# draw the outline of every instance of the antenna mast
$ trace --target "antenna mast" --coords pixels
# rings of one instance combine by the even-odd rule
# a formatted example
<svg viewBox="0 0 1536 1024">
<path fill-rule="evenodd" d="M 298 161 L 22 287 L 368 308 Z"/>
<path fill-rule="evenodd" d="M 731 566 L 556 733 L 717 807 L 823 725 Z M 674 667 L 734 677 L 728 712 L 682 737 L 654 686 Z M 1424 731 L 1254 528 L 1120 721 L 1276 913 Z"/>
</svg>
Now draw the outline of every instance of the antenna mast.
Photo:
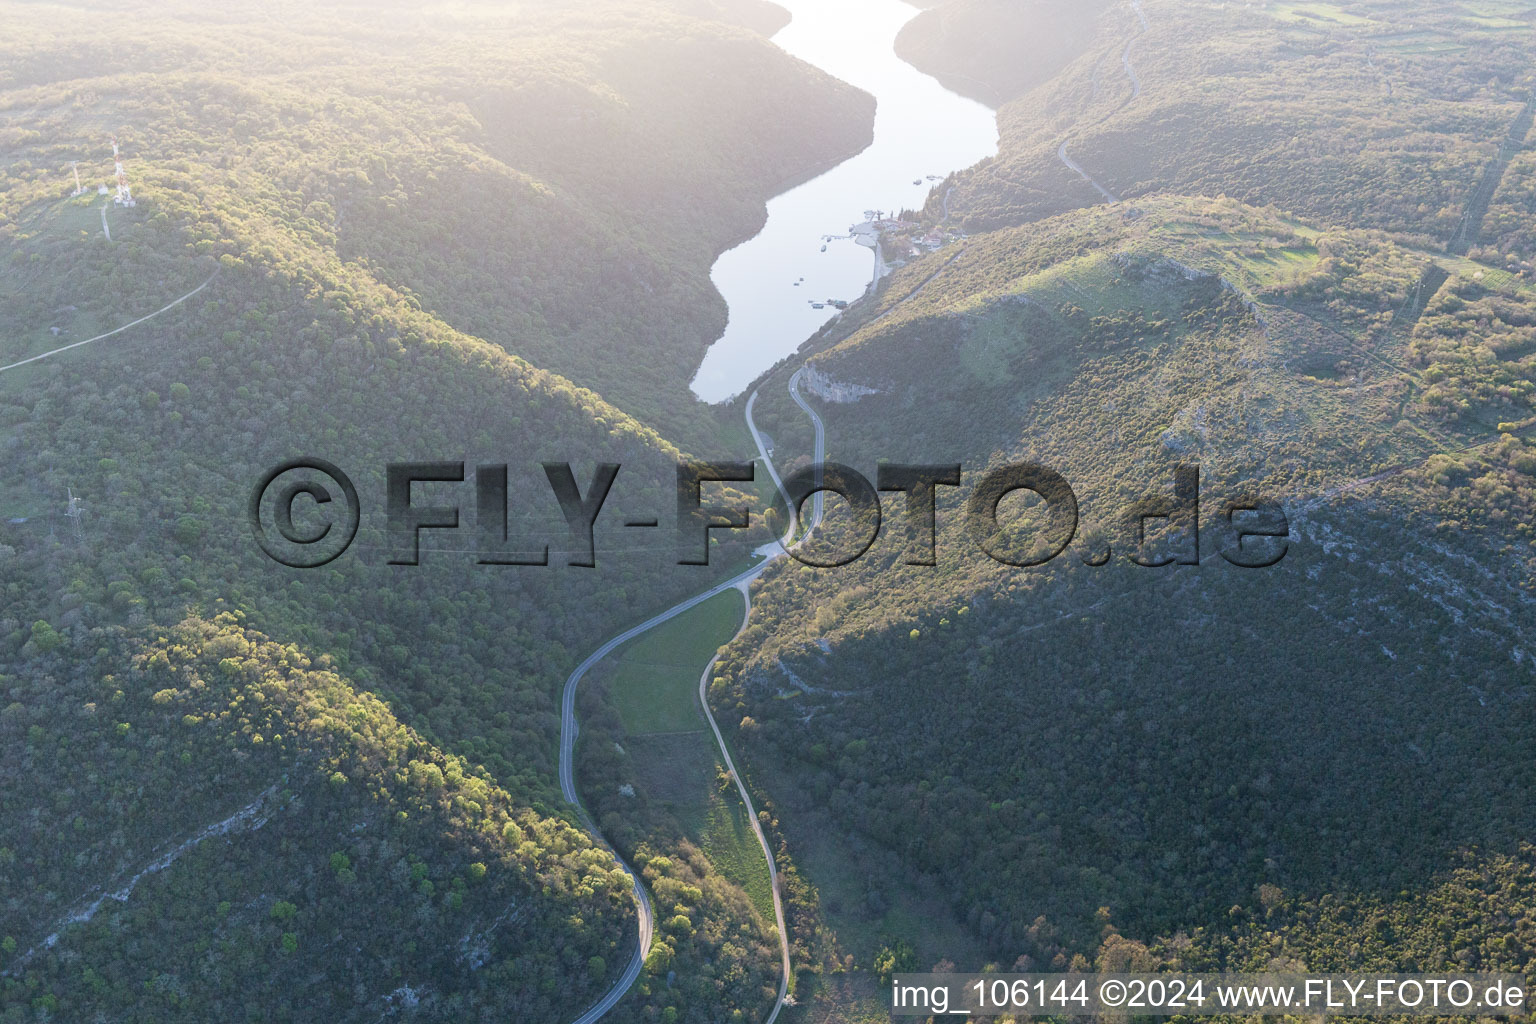
<svg viewBox="0 0 1536 1024">
<path fill-rule="evenodd" d="M 75 537 L 78 543 L 81 539 L 81 524 L 83 509 L 80 499 L 73 495 L 70 487 L 68 505 L 65 516 L 72 520 Z"/>
<path fill-rule="evenodd" d="M 71 160 L 70 165 L 73 173 L 75 185 L 75 189 L 71 196 L 77 197 L 83 194 L 85 190 L 82 185 L 78 170 L 78 161 Z"/>
<path fill-rule="evenodd" d="M 117 187 L 115 202 L 118 206 L 133 207 L 137 204 L 132 196 L 127 175 L 120 157 L 118 144 L 114 135 L 112 141 Z"/>
</svg>

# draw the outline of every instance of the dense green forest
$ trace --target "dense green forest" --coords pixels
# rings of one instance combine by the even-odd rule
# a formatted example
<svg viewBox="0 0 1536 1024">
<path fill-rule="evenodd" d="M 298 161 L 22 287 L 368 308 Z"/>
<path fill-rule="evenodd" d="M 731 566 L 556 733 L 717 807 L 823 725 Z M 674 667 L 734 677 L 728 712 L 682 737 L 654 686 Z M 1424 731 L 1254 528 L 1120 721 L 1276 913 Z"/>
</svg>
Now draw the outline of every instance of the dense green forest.
<svg viewBox="0 0 1536 1024">
<path fill-rule="evenodd" d="M 532 811 L 478 766 L 443 752 L 400 723 L 384 702 L 351 686 L 327 655 L 317 659 L 242 627 L 240 613 L 222 612 L 212 620 L 190 619 L 149 639 L 116 625 L 59 634 L 40 620 L 7 677 L 5 823 L 4 992 L 7 1019 L 27 1019 L 29 1008 L 72 1020 L 126 1017 L 167 1021 L 341 1019 L 409 1005 L 436 1019 L 546 1019 L 563 1011 L 567 998 L 590 998 L 630 941 L 633 918 L 628 879 L 580 829 Z"/>
<path fill-rule="evenodd" d="M 108 136 L 119 135 L 142 195 L 175 190 L 215 208 L 211 193 L 239 193 L 238 214 L 281 222 L 306 248 L 335 255 L 452 325 L 599 392 L 643 420 L 697 444 L 712 437 L 716 422 L 684 386 L 706 345 L 723 328 L 726 311 L 706 279 L 714 255 L 757 229 L 765 198 L 868 143 L 869 98 L 775 52 L 758 35 L 651 5 L 644 12 L 590 2 L 559 11 L 504 13 L 482 7 L 462 25 L 446 29 L 423 13 L 360 23 L 351 12 L 323 8 L 305 15 L 298 29 L 241 23 L 238 12 L 203 16 L 176 39 L 177 61 L 162 69 L 134 64 L 132 15 L 99 23 L 105 58 L 70 73 L 83 45 L 75 32 L 46 32 L 46 19 L 11 44 L 21 51 L 10 73 L 5 222 L 25 232 L 41 201 L 67 194 L 71 159 L 88 175 L 110 173 Z M 765 116 L 771 96 L 809 111 L 792 136 Z M 229 54 L 228 32 L 242 31 L 240 53 Z M 160 71 L 133 85 L 113 78 Z M 162 51 L 172 43 L 151 37 L 141 44 Z"/>
<path fill-rule="evenodd" d="M 1032 457 L 1062 471 L 1077 492 L 1084 524 L 1066 555 L 1041 569 L 1013 570 L 991 563 L 962 527 L 962 494 L 940 495 L 936 568 L 903 566 L 902 512 L 863 560 L 839 569 L 772 568 L 754 595 L 754 621 L 723 658 L 711 698 L 743 751 L 805 881 L 791 924 L 802 966 L 843 1000 L 837 976 L 870 968 L 881 949 L 907 942 L 927 965 L 957 954 L 941 928 L 913 924 L 913 894 L 929 893 L 978 944 L 972 964 L 1027 962 L 1044 969 L 1107 955 L 1105 922 L 1138 941 L 1198 951 L 1203 964 L 1233 969 L 1255 964 L 1228 923 L 1267 919 L 1290 957 L 1312 969 L 1414 964 L 1424 969 L 1470 965 L 1528 970 L 1526 955 L 1482 904 L 1448 895 L 1428 918 L 1415 894 L 1447 891 L 1452 870 L 1529 872 L 1530 657 L 1520 624 L 1532 618 L 1531 498 L 1536 491 L 1527 362 L 1466 353 L 1470 322 L 1494 346 L 1521 303 L 1453 276 L 1408 336 L 1393 335 L 1374 311 L 1402 308 L 1422 260 L 1365 238 L 1316 237 L 1317 267 L 1249 307 L 1212 279 L 1157 272 L 1143 238 L 1119 238 L 1114 258 L 1084 253 L 973 292 L 935 288 L 812 362 L 837 380 L 880 389 L 850 405 L 821 403 L 837 457 L 872 471 L 879 457 L 987 464 Z M 1125 514 L 1140 495 L 1167 493 L 1175 462 L 1201 464 L 1202 565 L 1144 569 L 1125 563 L 1137 540 Z M 1220 499 L 1250 489 L 1287 509 L 1291 549 L 1276 568 L 1247 573 L 1221 561 Z M 1418 936 L 1411 946 L 1369 945 L 1308 923 L 1331 912 Z M 1266 918 L 1277 892 L 1309 912 Z M 1110 297 L 1117 311 L 1076 306 L 1082 295 Z M 1165 238 L 1162 261 L 1196 258 Z"/>
<path fill-rule="evenodd" d="M 1104 10 L 1084 54 L 1001 110 L 1002 154 L 960 177 L 949 207 L 971 234 L 906 267 L 767 378 L 755 417 L 789 453 L 809 451 L 812 431 L 782 385 L 810 354 L 802 389 L 825 422 L 830 456 L 873 477 L 880 461 L 965 465 L 963 487 L 938 489 L 935 568 L 904 565 L 906 514 L 890 494 L 880 539 L 858 562 L 836 569 L 775 565 L 754 588 L 752 622 L 721 659 L 710 692 L 773 823 L 808 1019 L 877 1019 L 879 971 L 905 967 L 1262 969 L 1534 969 L 1529 953 L 1531 655 L 1523 641 L 1535 604 L 1536 338 L 1531 332 L 1528 61 L 1532 10 L 1357 4 L 1201 6 L 1152 3 Z M 964 524 L 967 494 L 985 468 L 1028 459 L 1061 471 L 1076 493 L 1082 521 L 1066 552 L 1044 567 L 1015 570 L 988 559 Z M 1178 463 L 1200 465 L 1200 566 L 1137 567 L 1129 555 L 1189 550 L 1189 535 L 1165 526 L 1143 546 L 1130 515 L 1147 496 L 1169 496 Z M 1289 550 L 1272 570 L 1244 571 L 1224 562 L 1223 502 L 1254 494 L 1286 512 Z M 1006 18 L 957 0 L 929 11 L 929 28 L 948 10 L 950 34 L 1006 32 Z M 1025 501 L 1004 507 L 1005 533 L 1027 540 L 1043 523 Z M 1058 156 L 1063 141 L 1086 173 L 1124 199 L 1111 205 Z M 854 526 L 833 498 L 828 539 Z M 909 48 L 908 59 L 941 74 L 939 57 Z"/>
<path fill-rule="evenodd" d="M 124 4 L 63 25 L 51 11 L 8 10 L 0 111 L 1 365 L 154 316 L 124 333 L 3 374 L 0 425 L 8 456 L 0 473 L 4 726 L 15 744 L 0 831 L 9 898 L 1 995 L 9 1016 L 69 1019 L 371 1019 L 409 1009 L 423 1019 L 555 1019 L 589 1004 L 622 972 L 636 941 L 628 879 L 576 824 L 555 783 L 559 683 L 585 651 L 650 608 L 712 581 L 715 570 L 678 568 L 671 544 L 622 533 L 623 515 L 670 510 L 679 445 L 719 457 L 737 440 L 686 393 L 686 373 L 725 318 L 705 275 L 715 252 L 752 231 L 768 195 L 859 147 L 868 131 L 868 99 L 779 54 L 758 35 L 780 19 L 760 4 L 584 5 L 426 12 L 407 6 L 185 8 L 179 21 Z M 509 466 L 509 545 L 518 553 L 552 547 L 548 567 L 478 565 L 474 484 L 430 489 L 462 507 L 459 532 L 425 536 L 420 567 L 400 567 L 383 519 L 385 464 L 442 458 Z M 299 455 L 328 458 L 356 480 L 364 515 L 353 549 L 321 570 L 288 570 L 253 544 L 245 504 L 263 470 Z M 539 461 L 570 462 L 583 489 L 597 462 L 622 464 L 596 537 L 600 571 L 567 567 L 566 531 Z M 734 937 L 702 908 L 673 963 L 652 962 L 620 1014 L 661 1020 L 673 1002 L 666 977 L 718 958 Z M 769 80 L 812 112 L 795 134 L 738 114 Z M 138 204 L 123 209 L 95 195 L 118 137 Z M 696 994 L 693 1004 L 717 1020 L 761 999 L 753 987 Z M 88 922 L 48 927 L 138 877 L 131 901 L 108 896 Z M 690 884 L 688 861 L 657 853 L 645 870 Z M 164 855 L 248 806 L 252 813 L 161 865 Z M 91 188 L 72 198 L 72 160 Z M 744 898 L 715 881 L 716 904 Z"/>
<path fill-rule="evenodd" d="M 885 1019 L 876 978 L 896 967 L 1507 970 L 1533 975 L 1532 623 L 1536 621 L 1536 172 L 1530 7 L 1523 0 L 1176 3 L 933 2 L 902 31 L 897 52 L 957 90 L 999 106 L 1000 154 L 954 176 L 914 218 L 948 240 L 912 258 L 759 382 L 755 414 L 783 474 L 807 464 L 814 434 L 789 377 L 825 423 L 829 457 L 875 477 L 880 461 L 964 465 L 963 485 L 938 489 L 934 566 L 906 565 L 908 513 L 888 492 L 882 533 L 864 558 L 832 570 L 781 559 L 752 584 L 749 621 L 731 591 L 609 657 L 582 686 L 576 779 L 597 840 L 557 784 L 562 681 L 602 640 L 723 579 L 769 531 L 722 539 L 712 569 L 678 566 L 669 531 L 625 531 L 625 515 L 670 517 L 678 457 L 751 458 L 741 405 L 701 405 L 685 383 L 727 313 L 707 276 L 714 258 L 761 225 L 764 201 L 869 143 L 874 102 L 768 44 L 786 12 L 758 0 L 572 0 L 559 4 L 173 4 L 6 5 L 0 79 L 0 730 L 8 742 L 0 807 L 0 1014 L 7 1020 L 553 1020 L 574 1019 L 617 981 L 635 950 L 636 903 L 607 842 L 636 870 L 655 911 L 656 935 L 638 978 L 606 1020 L 669 1024 L 759 1021 L 776 1002 L 780 943 L 757 833 L 697 705 L 704 664 L 721 651 L 705 689 L 774 852 L 796 974 L 787 1023 Z M 355 479 L 364 511 L 352 550 L 319 570 L 279 567 L 253 544 L 246 507 L 261 472 L 296 455 L 328 458 Z M 1082 518 L 1061 556 L 1038 568 L 1011 568 L 983 554 L 965 507 L 982 471 L 1020 460 L 1048 464 L 1072 485 Z M 509 466 L 507 554 L 549 549 L 549 566 L 483 564 L 474 482 L 418 487 L 419 501 L 458 504 L 460 529 L 425 533 L 413 568 L 384 527 L 386 463 L 438 459 Z M 596 532 L 597 571 L 577 567 L 541 461 L 569 462 L 583 491 L 600 462 L 623 466 Z M 1224 508 L 1248 500 L 1286 518 L 1285 558 L 1268 569 L 1238 569 Z M 1178 466 L 1199 464 L 1200 540 L 1175 518 L 1144 531 L 1134 512 L 1172 499 Z M 1050 521 L 1017 496 L 1001 504 L 1001 548 L 1026 554 Z M 118 139 L 138 205 L 98 196 Z M 861 527 L 834 498 L 816 542 L 842 544 Z M 143 319 L 136 327 L 31 364 L 14 363 Z M 1132 558 L 1192 553 L 1199 565 L 1136 566 Z"/>
</svg>

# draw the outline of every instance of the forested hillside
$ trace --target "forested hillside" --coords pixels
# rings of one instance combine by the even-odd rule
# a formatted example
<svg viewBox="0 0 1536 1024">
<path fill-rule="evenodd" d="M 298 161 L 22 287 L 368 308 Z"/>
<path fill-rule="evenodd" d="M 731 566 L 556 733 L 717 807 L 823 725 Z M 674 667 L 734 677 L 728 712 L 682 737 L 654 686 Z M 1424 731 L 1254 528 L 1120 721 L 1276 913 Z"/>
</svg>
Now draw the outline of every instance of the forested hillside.
<svg viewBox="0 0 1536 1024">
<path fill-rule="evenodd" d="M 710 581 L 711 569 L 679 569 L 671 543 L 599 524 L 598 571 L 580 568 L 540 461 L 570 462 L 583 493 L 598 462 L 622 465 L 602 522 L 671 510 L 678 445 L 723 455 L 715 414 L 686 396 L 687 371 L 724 319 L 705 277 L 714 252 L 752 230 L 768 194 L 862 144 L 869 101 L 775 51 L 755 32 L 777 23 L 759 4 L 423 10 L 402 5 L 186 7 L 179 20 L 126 4 L 62 24 L 53 10 L 8 8 L 0 118 L 0 311 L 0 414 L 5 726 L 16 743 L 0 830 L 10 903 L 0 995 L 15 1011 L 71 1019 L 373 1019 L 410 1009 L 422 1020 L 573 1018 L 616 979 L 635 949 L 629 880 L 575 823 L 555 784 L 560 682 L 584 651 L 659 604 Z M 320 570 L 285 569 L 253 543 L 246 504 L 263 471 L 297 455 L 329 459 L 355 479 L 364 513 L 352 550 Z M 509 466 L 507 555 L 525 558 L 550 545 L 548 566 L 481 565 L 474 484 L 417 486 L 416 502 L 450 499 L 462 509 L 457 533 L 423 534 L 421 566 L 405 567 L 383 520 L 386 463 L 438 459 Z M 645 978 L 619 1014 L 649 1020 L 672 1003 L 665 975 L 713 959 L 730 936 L 701 909 L 698 940 Z M 807 123 L 793 134 L 738 115 L 767 80 L 805 104 Z M 128 209 L 96 195 L 117 136 L 138 202 Z M 760 997 L 752 990 L 713 992 L 698 1007 L 720 1020 Z M 72 160 L 89 188 L 72 197 Z"/>
<path fill-rule="evenodd" d="M 757 229 L 764 199 L 868 143 L 869 97 L 789 59 L 748 30 L 679 15 L 663 3 L 637 10 L 595 2 L 560 9 L 475 7 L 459 25 L 404 8 L 360 21 L 356 9 L 321 7 L 288 24 L 240 8 L 198 13 L 170 40 L 126 11 L 94 22 L 101 58 L 77 67 L 83 41 L 38 15 L 11 44 L 20 51 L 6 83 L 7 220 L 23 231 L 40 201 L 69 193 L 71 159 L 91 178 L 111 172 L 109 136 L 119 136 L 141 196 L 174 189 L 231 216 L 278 219 L 311 248 L 335 254 L 449 323 L 596 391 L 647 422 L 696 443 L 712 436 L 714 418 L 690 396 L 685 382 L 726 318 L 706 275 L 715 255 Z M 769 103 L 789 102 L 806 113 L 792 133 L 766 118 Z M 134 40 L 161 64 L 136 64 Z"/>
<path fill-rule="evenodd" d="M 653 1024 L 883 1020 L 881 977 L 897 967 L 1508 970 L 1532 975 L 1536 546 L 1535 8 L 1520 0 L 1205 3 L 940 0 L 907 25 L 898 52 L 955 89 L 1000 106 L 1000 154 L 937 183 L 928 207 L 879 226 L 890 274 L 754 386 L 753 432 L 783 475 L 807 464 L 824 425 L 828 457 L 875 478 L 881 463 L 963 464 L 962 486 L 938 488 L 933 565 L 916 564 L 906 500 L 887 491 L 880 537 L 852 564 L 819 570 L 782 557 L 750 584 L 750 617 L 729 587 L 595 664 L 564 722 L 583 810 L 561 797 L 562 683 L 604 640 L 721 581 L 786 522 L 782 510 L 717 540 L 711 569 L 679 565 L 671 531 L 678 457 L 752 458 L 741 405 L 703 406 L 686 385 L 727 311 L 707 278 L 713 259 L 762 223 L 764 201 L 867 145 L 874 102 L 769 44 L 786 13 L 759 0 L 163 5 L 5 5 L 0 74 L 0 726 L 9 747 L 0 812 L 0 1014 L 7 1020 L 566 1021 L 618 990 L 609 1020 Z M 362 523 L 348 552 L 315 570 L 279 566 L 251 536 L 251 490 L 270 467 L 301 455 L 335 462 L 357 485 Z M 1001 499 L 995 532 L 966 520 L 982 472 L 1029 460 L 1061 473 L 1080 514 L 1056 558 L 1038 561 L 1056 518 L 1022 494 Z M 386 464 L 462 460 L 467 478 L 416 485 L 416 506 L 457 505 L 458 528 L 422 532 L 418 565 L 386 526 Z M 582 495 L 602 463 L 621 465 L 586 567 L 541 463 L 569 463 Z M 476 466 L 508 465 L 505 531 L 479 508 Z M 810 545 L 845 546 L 863 526 L 833 497 Z M 780 1007 L 776 895 L 786 902 L 794 1000 Z M 117 140 L 137 204 L 103 194 Z M 646 923 L 656 932 L 632 985 L 626 972 Z M 777 889 L 757 844 L 760 824 L 777 859 Z"/>
<path fill-rule="evenodd" d="M 1523 637 L 1536 612 L 1532 503 L 1536 496 L 1536 337 L 1530 334 L 1527 60 L 1532 11 L 1470 12 L 1369 4 L 1220 7 L 1148 3 L 1105 10 L 1094 50 L 1001 111 L 1003 153 L 960 178 L 948 206 L 971 233 L 908 265 L 767 379 L 755 415 L 784 451 L 808 452 L 812 430 L 782 386 L 803 361 L 802 392 L 825 422 L 830 456 L 874 478 L 878 462 L 965 465 L 962 487 L 939 487 L 935 567 L 901 564 L 911 549 L 901 494 L 885 494 L 883 531 L 867 555 L 838 569 L 775 565 L 754 588 L 752 622 L 721 659 L 709 693 L 775 827 L 803 993 L 818 1006 L 879 1008 L 875 978 L 893 966 L 1145 969 L 1533 969 L 1522 922 L 1529 917 L 1532 657 Z M 965 521 L 966 504 L 983 470 L 1013 461 L 1043 462 L 1070 482 L 1082 519 L 1063 553 L 1042 567 L 1012 568 L 990 559 Z M 1285 512 L 1285 557 L 1270 569 L 1238 569 L 1223 507 L 1247 495 Z M 1178 464 L 1200 466 L 1198 548 L 1185 521 L 1137 528 L 1143 501 L 1170 501 Z M 1051 522 L 1032 500 L 1002 504 L 1002 551 L 1027 557 Z M 859 527 L 834 498 L 823 544 L 851 543 Z M 1145 568 L 1131 562 L 1196 556 L 1200 564 Z M 936 5 L 961 27 L 976 5 Z"/>
<path fill-rule="evenodd" d="M 873 391 L 850 403 L 817 401 L 837 458 L 873 476 L 877 459 L 965 464 L 964 488 L 940 488 L 936 567 L 904 566 L 907 517 L 892 494 L 881 539 L 859 562 L 836 569 L 772 568 L 755 591 L 753 622 L 723 658 L 711 691 L 804 879 L 791 924 L 804 966 L 840 1001 L 846 962 L 867 970 L 881 948 L 913 948 L 920 968 L 956 955 L 942 928 L 914 926 L 914 901 L 927 892 L 977 944 L 975 966 L 1024 958 L 1041 969 L 1110 955 L 1106 928 L 1223 969 L 1254 965 L 1242 922 L 1266 922 L 1291 957 L 1313 970 L 1393 965 L 1529 968 L 1480 904 L 1444 898 L 1431 920 L 1408 894 L 1443 893 L 1453 870 L 1528 872 L 1531 657 L 1519 626 L 1535 615 L 1529 511 L 1536 488 L 1528 350 L 1496 339 L 1521 321 L 1519 293 L 1494 293 L 1469 275 L 1451 277 L 1412 332 L 1392 329 L 1430 258 L 1357 233 L 1312 234 L 1226 201 L 1161 202 L 1127 225 L 1116 210 L 977 239 L 905 305 L 896 305 L 933 267 L 898 274 L 882 302 L 892 311 L 810 360 L 822 380 Z M 1062 472 L 1076 494 L 1083 521 L 1065 553 L 1042 567 L 1014 570 L 988 558 L 964 522 L 964 503 L 983 468 L 1030 459 Z M 1289 547 L 1278 566 L 1248 571 L 1227 563 L 1222 503 L 1247 492 L 1285 509 Z M 1195 550 L 1186 527 L 1138 534 L 1130 514 L 1144 496 L 1169 496 L 1178 463 L 1200 465 L 1201 565 L 1133 566 Z M 1348 940 L 1307 923 L 1343 903 L 1341 923 L 1378 917 L 1417 937 L 1412 947 L 1378 943 L 1367 961 Z M 1007 551 L 1024 554 L 1047 524 L 1017 501 L 1003 510 Z M 1471 323 L 1501 353 L 1473 358 L 1464 349 Z M 791 437 L 794 411 L 785 401 L 761 415 Z"/>
<path fill-rule="evenodd" d="M 930 7 L 904 26 L 896 42 L 897 53 L 905 60 L 943 82 L 948 88 L 996 107 L 1049 80 L 1094 42 L 1096 17 L 1108 6 L 1107 0 L 1069 4 L 1060 0 L 1033 0 L 1023 3 L 1006 0 L 950 0 Z"/>
<path fill-rule="evenodd" d="M 342 1019 L 413 1007 L 428 1019 L 546 1019 L 562 1015 L 568 998 L 591 999 L 633 938 L 629 880 L 581 830 L 529 810 L 481 769 L 437 749 L 398 721 L 382 701 L 351 686 L 326 655 L 314 661 L 296 645 L 279 645 L 240 625 L 239 613 L 221 613 L 212 621 L 191 619 L 156 636 L 111 625 L 60 634 L 38 624 L 6 679 L 9 702 L 0 718 L 9 743 L 4 804 L 4 1000 L 10 1017 L 27 1007 L 73 1021 L 125 1016 L 166 1021 L 253 1019 Z"/>
<path fill-rule="evenodd" d="M 1256 205 L 1270 204 L 1325 222 L 1419 234 L 1444 242 L 1457 232 L 1466 203 L 1536 87 L 1529 68 L 1529 13 L 1522 4 L 1474 3 L 1451 5 L 1362 0 L 1317 5 L 1274 0 L 1252 5 L 1139 2 L 1109 6 L 1098 19 L 1093 43 L 1057 76 L 1017 94 L 998 112 L 1003 141 L 998 158 L 965 176 L 949 207 L 973 229 L 1021 222 L 1099 202 L 1094 182 L 1116 196 L 1137 197 L 1161 192 L 1231 196 Z M 957 50 L 985 47 L 983 40 L 1008 31 L 1011 15 L 999 4 L 989 10 L 954 0 L 925 15 L 935 19 L 948 11 Z M 943 58 L 915 49 L 908 58 L 934 74 L 945 72 Z M 1061 159 L 1062 146 L 1081 174 Z"/>
</svg>

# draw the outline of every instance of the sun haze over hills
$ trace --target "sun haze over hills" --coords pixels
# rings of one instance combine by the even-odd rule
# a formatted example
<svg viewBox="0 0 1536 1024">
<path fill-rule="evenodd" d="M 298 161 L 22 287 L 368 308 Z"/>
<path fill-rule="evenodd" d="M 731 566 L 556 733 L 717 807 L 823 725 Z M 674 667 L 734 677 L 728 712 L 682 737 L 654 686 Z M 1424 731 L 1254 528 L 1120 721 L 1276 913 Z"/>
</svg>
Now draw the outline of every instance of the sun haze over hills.
<svg viewBox="0 0 1536 1024">
<path fill-rule="evenodd" d="M 795 12 L 761 0 L 213 4 L 0 3 L 0 765 L 0 1017 L 7 1021 L 861 1022 L 890 1019 L 890 977 L 898 972 L 1536 972 L 1532 623 L 1536 623 L 1536 5 L 1517 0 L 1170 1 L 828 0 L 825 68 L 774 43 Z M 718 263 L 731 250 L 776 288 L 758 331 L 777 348 L 720 360 L 729 401 L 701 402 L 689 382 L 745 301 Z M 751 512 L 747 530 L 711 530 L 702 567 L 676 539 L 692 461 L 708 461 L 699 504 Z M 1055 546 L 1059 506 L 1018 491 L 984 500 L 983 474 L 1027 462 L 1069 485 L 1076 514 Z M 791 490 L 852 472 L 881 483 L 879 516 L 832 491 L 789 510 Z M 985 122 L 984 143 L 916 129 L 901 82 L 921 84 L 926 124 Z M 889 481 L 916 465 L 947 481 L 925 491 Z M 857 268 L 847 292 L 818 287 L 830 265 Z M 296 459 L 305 482 L 263 492 Z M 342 541 L 313 568 L 293 553 Z"/>
</svg>

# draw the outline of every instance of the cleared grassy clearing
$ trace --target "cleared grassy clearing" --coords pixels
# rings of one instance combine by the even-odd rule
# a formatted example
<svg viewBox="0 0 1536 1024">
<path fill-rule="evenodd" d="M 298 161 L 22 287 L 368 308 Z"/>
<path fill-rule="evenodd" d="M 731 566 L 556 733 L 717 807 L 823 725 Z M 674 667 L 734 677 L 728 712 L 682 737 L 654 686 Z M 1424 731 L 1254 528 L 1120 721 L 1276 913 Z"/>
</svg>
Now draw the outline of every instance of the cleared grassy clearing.
<svg viewBox="0 0 1536 1024">
<path fill-rule="evenodd" d="M 623 649 L 609 683 L 611 697 L 629 735 L 701 730 L 706 726 L 697 707 L 697 681 L 709 659 L 736 631 L 742 616 L 742 601 L 737 591 L 730 591 L 709 600 L 644 635 Z"/>
<path fill-rule="evenodd" d="M 702 827 L 695 837 L 713 865 L 725 878 L 744 891 L 759 914 L 770 924 L 774 921 L 771 886 L 762 853 L 744 808 L 733 790 L 726 794 L 716 791 L 708 804 Z"/>
<path fill-rule="evenodd" d="M 1270 9 L 1271 15 L 1283 21 L 1307 23 L 1325 22 L 1339 25 L 1356 26 L 1372 24 L 1372 19 L 1349 12 L 1336 5 L 1316 2 L 1285 2 L 1273 5 Z"/>
<path fill-rule="evenodd" d="M 1457 41 L 1448 36 L 1432 31 L 1414 31 L 1378 37 L 1374 41 L 1380 49 L 1399 54 L 1421 54 L 1458 52 L 1466 48 L 1465 44 Z"/>
<path fill-rule="evenodd" d="M 1181 302 L 1155 283 L 1129 281 L 1107 253 L 1093 253 L 1038 272 L 1014 282 L 1007 293 L 1028 297 L 1049 308 L 1066 303 L 1076 305 L 1090 315 L 1105 315 L 1131 309 L 1140 309 L 1148 314 L 1173 315 Z"/>
<path fill-rule="evenodd" d="M 627 743 L 639 784 L 652 799 L 661 801 L 722 876 L 745 893 L 766 922 L 773 922 L 772 892 L 762 852 L 735 788 L 721 786 L 722 763 L 697 701 L 698 678 L 717 650 L 735 634 L 743 613 L 741 596 L 733 590 L 715 597 L 641 637 L 623 651 L 608 682 L 610 696 L 630 738 Z"/>
<path fill-rule="evenodd" d="M 1529 23 L 1508 18 L 1488 17 L 1473 17 L 1469 19 L 1482 29 L 1487 31 L 1506 32 L 1522 30 L 1528 30 L 1532 27 Z"/>
<path fill-rule="evenodd" d="M 1194 248 L 1190 258 L 1204 268 L 1213 270 L 1232 281 L 1252 289 L 1274 288 L 1300 280 L 1315 270 L 1321 257 L 1313 240 L 1319 235 L 1315 230 L 1297 231 L 1303 242 L 1286 244 L 1268 233 L 1248 231 L 1219 231 L 1186 222 L 1171 224 L 1162 234 Z"/>
<path fill-rule="evenodd" d="M 1536 295 L 1536 286 L 1515 274 L 1503 269 L 1465 257 L 1450 255 L 1434 255 L 1436 263 L 1452 274 L 1476 281 L 1487 289 L 1510 294 L 1524 293 Z"/>
</svg>

